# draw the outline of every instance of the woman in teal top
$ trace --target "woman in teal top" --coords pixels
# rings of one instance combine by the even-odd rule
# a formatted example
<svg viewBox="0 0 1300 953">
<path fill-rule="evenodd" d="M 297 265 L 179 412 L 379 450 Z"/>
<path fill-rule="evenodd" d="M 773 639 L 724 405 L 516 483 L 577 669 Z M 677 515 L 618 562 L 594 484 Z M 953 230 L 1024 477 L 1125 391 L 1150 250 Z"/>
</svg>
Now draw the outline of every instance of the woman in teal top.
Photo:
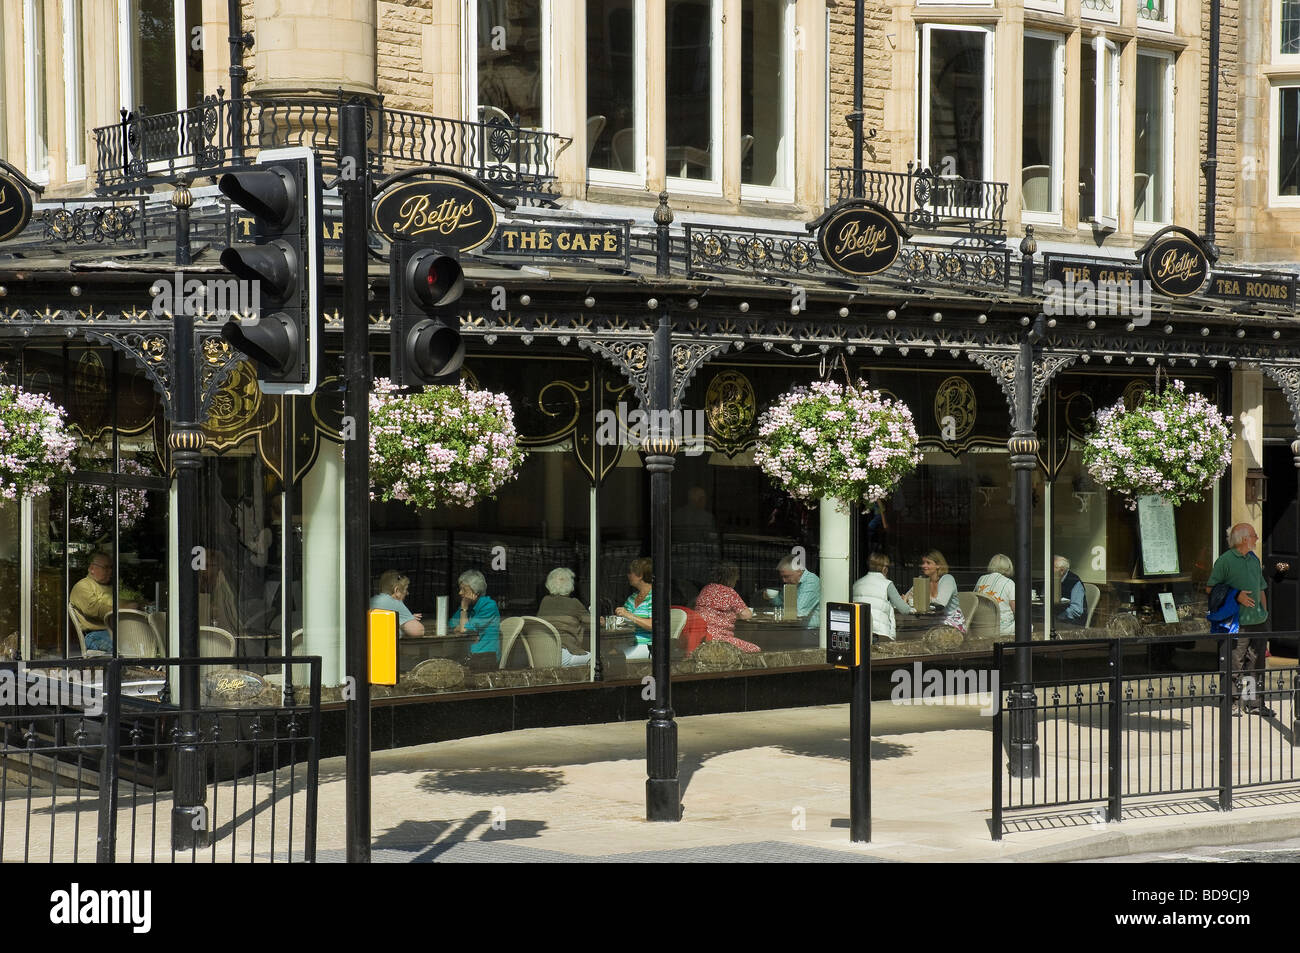
<svg viewBox="0 0 1300 953">
<path fill-rule="evenodd" d="M 615 609 L 615 615 L 630 621 L 636 629 L 636 646 L 624 652 L 628 659 L 644 659 L 650 657 L 652 617 L 652 597 L 653 563 L 649 558 L 638 558 L 632 562 L 627 575 L 628 581 L 634 590 L 623 606 Z"/>
<path fill-rule="evenodd" d="M 454 633 L 473 633 L 480 637 L 470 646 L 471 662 L 477 656 L 497 658 L 500 644 L 500 611 L 495 602 L 486 595 L 486 581 L 481 572 L 471 570 L 461 574 L 458 580 L 461 606 L 451 618 Z"/>
</svg>

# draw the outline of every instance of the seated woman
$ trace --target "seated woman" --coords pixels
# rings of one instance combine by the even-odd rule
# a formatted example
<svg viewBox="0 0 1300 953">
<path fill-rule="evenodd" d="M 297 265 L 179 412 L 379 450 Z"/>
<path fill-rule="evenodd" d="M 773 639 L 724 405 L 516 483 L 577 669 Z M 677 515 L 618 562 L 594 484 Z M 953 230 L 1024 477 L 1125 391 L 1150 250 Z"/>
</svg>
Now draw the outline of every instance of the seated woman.
<svg viewBox="0 0 1300 953">
<path fill-rule="evenodd" d="M 536 614 L 555 628 L 561 639 L 561 667 L 586 666 L 590 660 L 590 654 L 585 647 L 585 635 L 589 632 L 590 614 L 584 605 L 572 595 L 575 583 L 574 573 L 568 568 L 556 568 L 549 573 L 545 583 L 548 595 L 542 598 Z"/>
<path fill-rule="evenodd" d="M 1014 572 L 1012 561 L 1005 554 L 995 554 L 990 560 L 987 567 L 987 573 L 978 580 L 974 591 L 978 594 L 986 596 L 998 604 L 999 616 L 999 634 L 1004 635 L 1013 635 L 1015 626 L 1015 582 L 1010 578 Z"/>
<path fill-rule="evenodd" d="M 632 561 L 626 578 L 634 591 L 622 607 L 615 609 L 615 615 L 631 622 L 636 630 L 636 645 L 624 652 L 628 660 L 649 659 L 651 642 L 653 564 L 651 559 L 642 557 Z"/>
<path fill-rule="evenodd" d="M 461 603 L 460 607 L 451 618 L 452 632 L 456 634 L 470 633 L 479 637 L 470 647 L 470 669 L 475 670 L 497 668 L 500 643 L 500 610 L 494 601 L 486 595 L 486 580 L 481 572 L 470 570 L 461 574 L 458 580 L 458 593 Z"/>
<path fill-rule="evenodd" d="M 922 574 L 930 580 L 931 597 L 929 606 L 945 613 L 942 624 L 956 629 L 964 634 L 967 630 L 967 624 L 960 607 L 955 579 L 951 575 L 945 558 L 939 550 L 931 550 L 923 556 L 921 564 Z M 905 598 L 915 607 L 915 601 L 911 589 Z"/>
<path fill-rule="evenodd" d="M 751 619 L 754 613 L 734 589 L 739 577 L 738 569 L 735 564 L 723 562 L 715 566 L 712 571 L 710 581 L 700 592 L 696 601 L 696 611 L 704 619 L 708 634 L 708 641 L 727 642 L 744 652 L 760 652 L 761 647 L 735 637 L 734 628 L 736 619 Z"/>
<path fill-rule="evenodd" d="M 399 631 L 401 635 L 409 637 L 423 637 L 425 632 L 421 614 L 410 612 L 404 601 L 409 592 L 410 579 L 395 570 L 388 570 L 381 574 L 378 585 L 378 593 L 370 599 L 370 608 L 396 612 Z"/>
<path fill-rule="evenodd" d="M 868 560 L 869 572 L 854 583 L 851 592 L 851 601 L 869 604 L 871 611 L 871 626 L 873 636 L 894 641 L 896 637 L 896 627 L 895 612 L 914 614 L 914 610 L 899 594 L 893 582 L 887 578 L 891 563 L 889 557 L 882 553 L 873 553 Z"/>
</svg>

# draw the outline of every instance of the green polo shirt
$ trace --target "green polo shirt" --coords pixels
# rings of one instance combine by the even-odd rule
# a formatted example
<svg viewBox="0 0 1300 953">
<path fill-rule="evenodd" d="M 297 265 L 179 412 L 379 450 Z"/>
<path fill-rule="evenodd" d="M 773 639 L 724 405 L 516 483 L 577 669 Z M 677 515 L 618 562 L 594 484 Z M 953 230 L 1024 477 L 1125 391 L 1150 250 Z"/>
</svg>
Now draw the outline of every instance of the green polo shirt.
<svg viewBox="0 0 1300 953">
<path fill-rule="evenodd" d="M 1243 556 L 1235 549 L 1229 549 L 1217 558 L 1207 584 L 1212 587 L 1220 583 L 1226 583 L 1231 587 L 1251 594 L 1255 602 L 1254 608 L 1240 606 L 1239 621 L 1240 626 L 1256 625 L 1265 621 L 1268 615 L 1264 605 L 1264 595 L 1266 587 L 1261 563 L 1256 555 L 1249 551 Z"/>
</svg>

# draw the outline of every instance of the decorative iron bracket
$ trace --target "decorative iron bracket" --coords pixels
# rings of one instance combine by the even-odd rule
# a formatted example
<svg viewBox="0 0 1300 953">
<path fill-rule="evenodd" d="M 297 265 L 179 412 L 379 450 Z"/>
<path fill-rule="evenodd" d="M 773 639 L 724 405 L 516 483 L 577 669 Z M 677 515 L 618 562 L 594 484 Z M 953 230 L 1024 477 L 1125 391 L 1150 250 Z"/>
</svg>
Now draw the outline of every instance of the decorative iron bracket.
<svg viewBox="0 0 1300 953">
<path fill-rule="evenodd" d="M 579 338 L 578 343 L 580 348 L 599 354 L 607 359 L 627 378 L 643 408 L 650 408 L 649 371 L 649 340 L 631 339 L 607 340 Z"/>
<path fill-rule="evenodd" d="M 1255 365 L 1276 383 L 1284 395 L 1293 418 L 1293 425 L 1298 438 L 1290 444 L 1297 467 L 1300 467 L 1300 364 L 1286 364 L 1271 362 L 1259 362 Z"/>
<path fill-rule="evenodd" d="M 724 354 L 733 345 L 726 341 L 719 343 L 698 342 L 676 343 L 672 346 L 673 374 L 673 409 L 680 408 L 687 387 L 697 372 L 716 355 Z M 742 346 L 740 342 L 736 342 L 737 350 Z"/>
<path fill-rule="evenodd" d="M 160 397 L 165 415 L 170 419 L 172 404 L 173 352 L 170 332 L 159 330 L 102 330 L 90 327 L 82 327 L 81 332 L 86 339 L 109 345 L 115 350 L 131 358 L 139 365 L 153 385 Z"/>
<path fill-rule="evenodd" d="M 220 334 L 195 334 L 195 353 L 201 358 L 197 363 L 197 384 L 199 391 L 197 418 L 201 421 L 209 419 L 213 402 L 235 368 L 245 357 L 233 348 Z"/>
<path fill-rule="evenodd" d="M 1018 392 L 1019 349 L 995 350 L 971 349 L 966 352 L 968 357 L 992 375 L 1001 388 L 1006 398 L 1010 413 L 1012 431 L 1016 430 L 1018 417 L 1017 410 L 1022 400 L 1030 400 L 1031 419 L 1036 426 L 1037 409 L 1047 385 L 1054 376 L 1077 360 L 1077 354 L 1048 353 L 1036 356 L 1033 362 L 1031 394 L 1021 396 Z"/>
</svg>

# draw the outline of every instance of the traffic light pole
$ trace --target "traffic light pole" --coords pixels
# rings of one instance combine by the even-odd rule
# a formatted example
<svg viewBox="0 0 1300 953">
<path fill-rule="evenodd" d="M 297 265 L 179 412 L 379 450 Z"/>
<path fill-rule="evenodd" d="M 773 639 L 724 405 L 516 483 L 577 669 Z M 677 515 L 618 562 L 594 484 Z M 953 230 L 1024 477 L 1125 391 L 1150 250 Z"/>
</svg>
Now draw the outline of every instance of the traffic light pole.
<svg viewBox="0 0 1300 953">
<path fill-rule="evenodd" d="M 343 169 L 351 165 L 352 177 L 339 180 L 343 204 L 343 279 L 345 374 L 346 389 L 344 421 L 351 424 L 351 439 L 345 442 L 345 548 L 346 558 L 345 625 L 346 664 L 350 696 L 346 711 L 346 858 L 349 863 L 370 863 L 371 856 L 370 699 L 367 636 L 367 616 L 369 593 L 369 491 L 368 468 L 369 433 L 368 400 L 371 382 L 368 334 L 367 275 L 368 193 L 364 105 L 350 102 L 342 110 Z"/>
</svg>

